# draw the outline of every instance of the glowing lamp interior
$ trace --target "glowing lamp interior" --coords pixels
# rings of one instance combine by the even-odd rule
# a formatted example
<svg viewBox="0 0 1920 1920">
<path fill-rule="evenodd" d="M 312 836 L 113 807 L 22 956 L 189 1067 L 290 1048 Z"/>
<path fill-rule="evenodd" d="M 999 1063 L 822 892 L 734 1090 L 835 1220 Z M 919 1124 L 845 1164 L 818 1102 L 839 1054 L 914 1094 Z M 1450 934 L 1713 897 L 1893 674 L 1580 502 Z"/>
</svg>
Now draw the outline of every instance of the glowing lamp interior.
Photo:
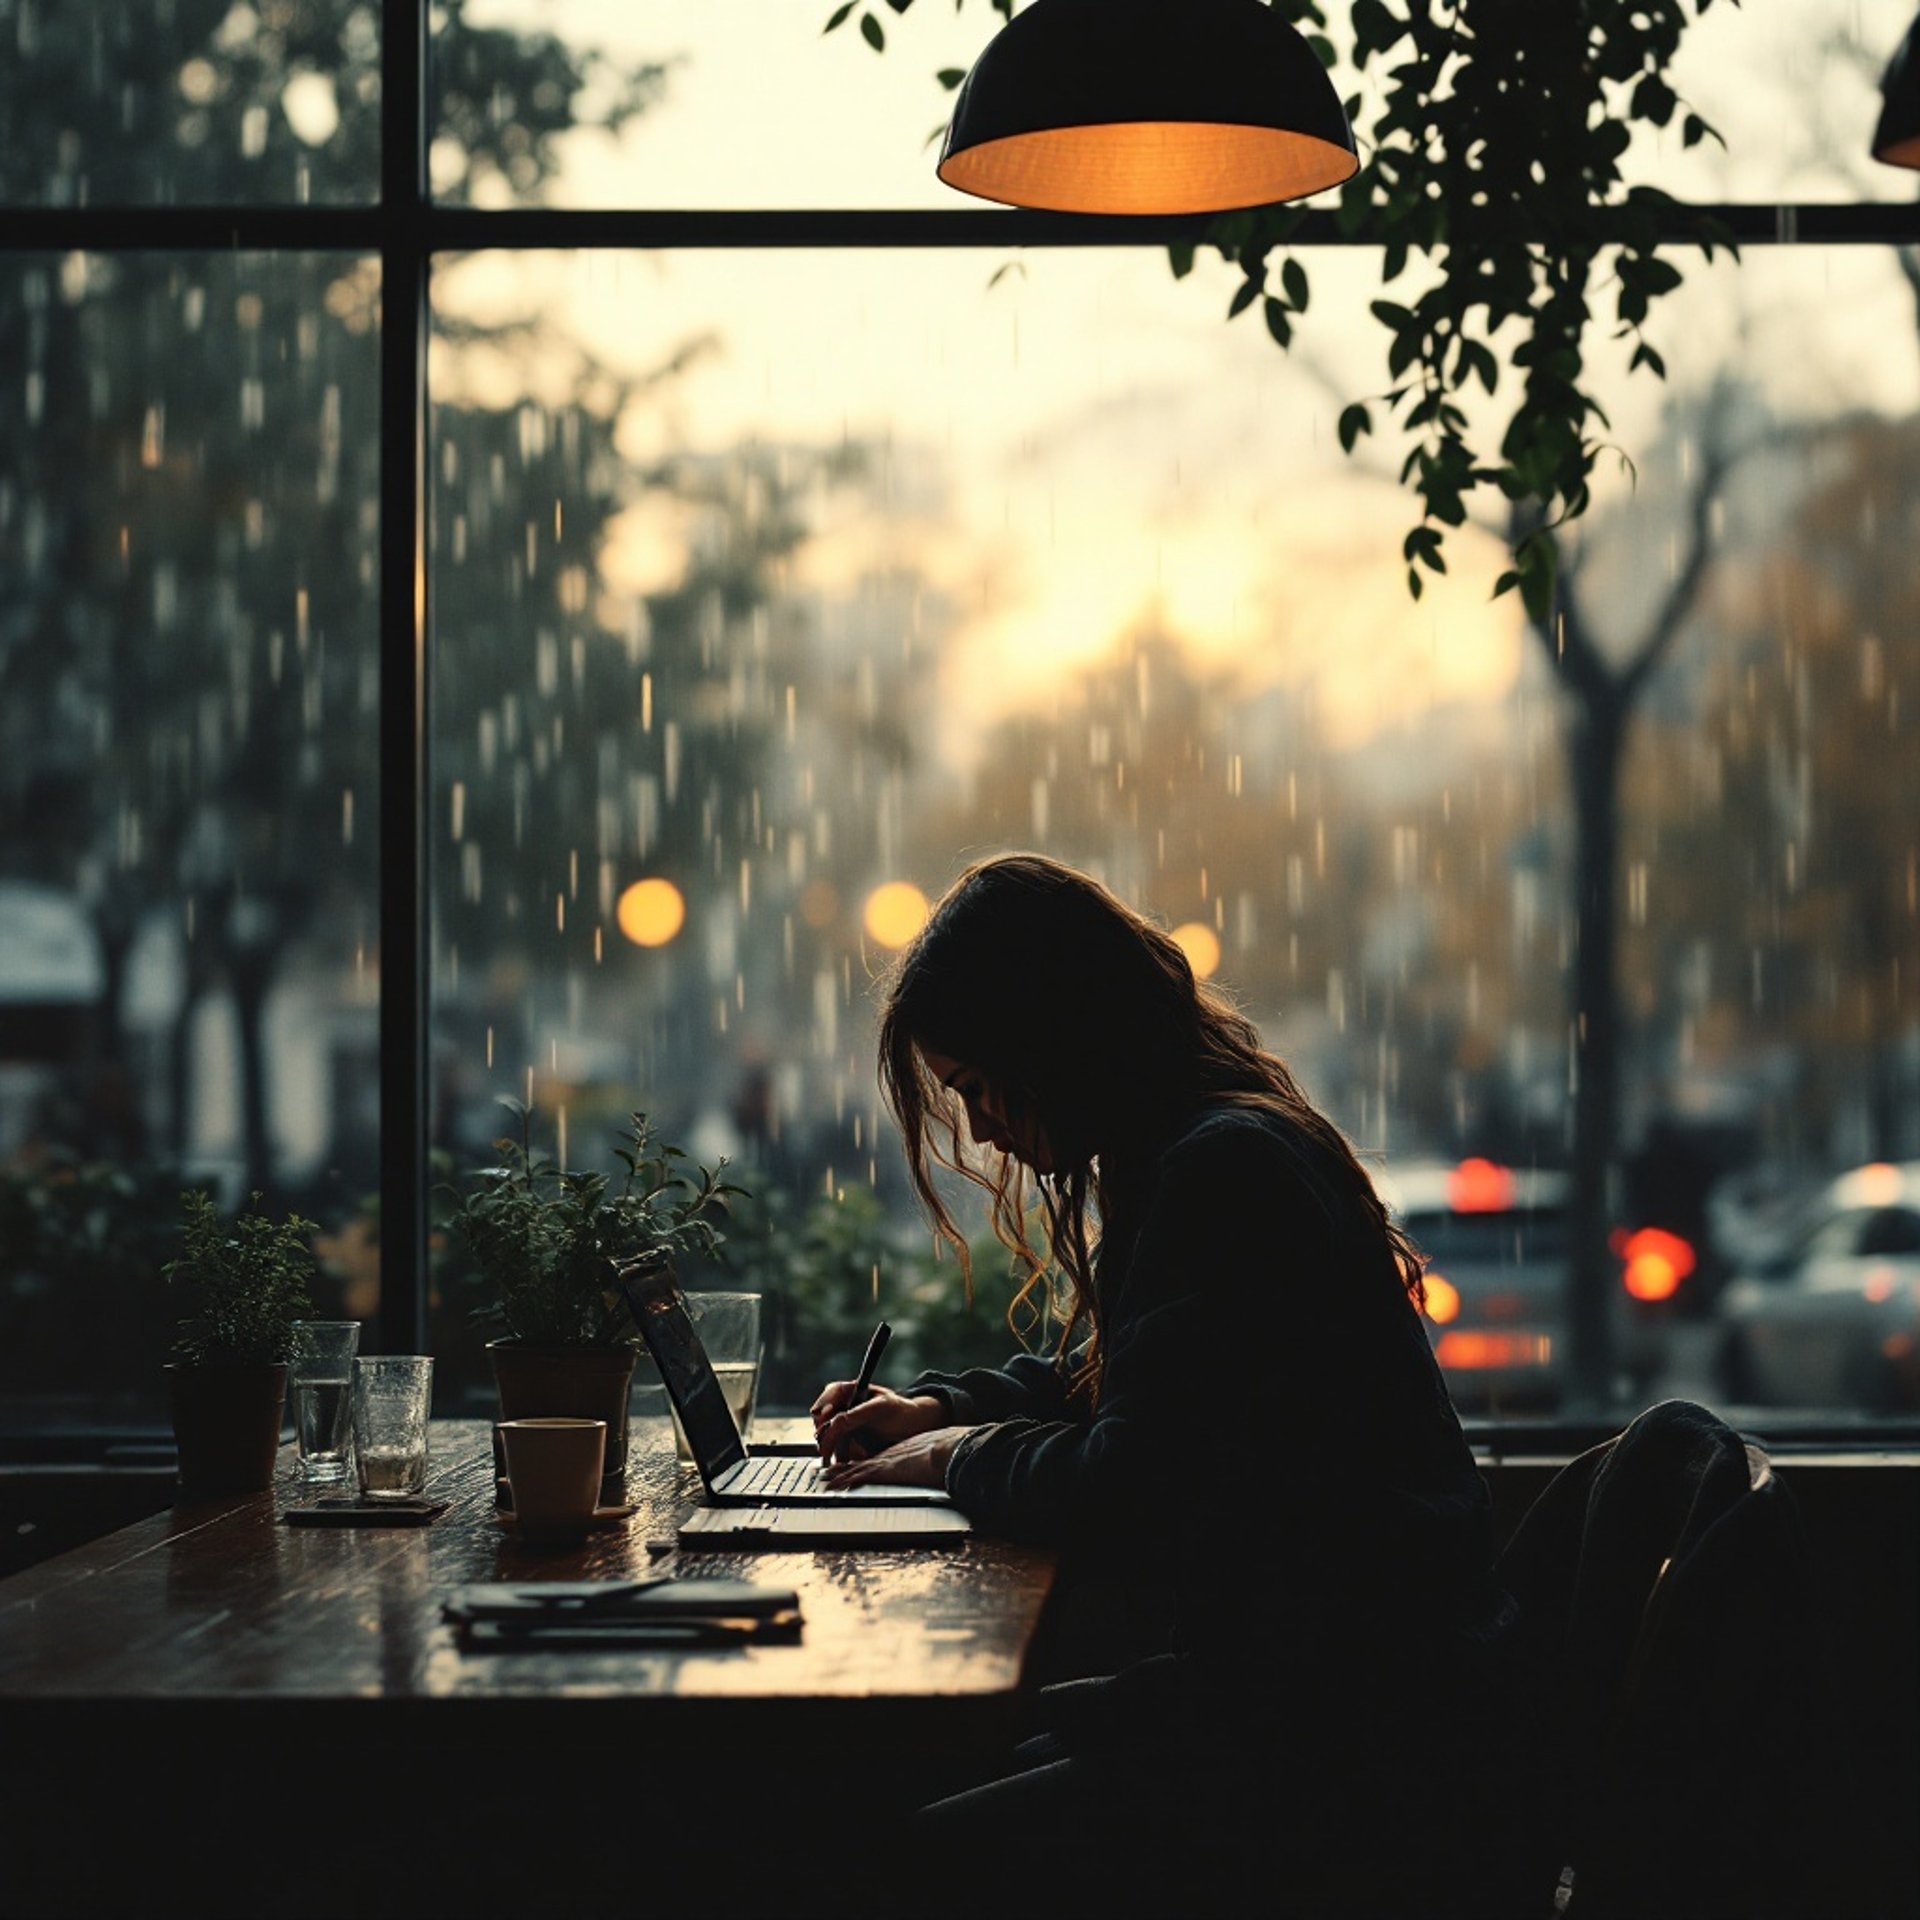
<svg viewBox="0 0 1920 1920">
<path fill-rule="evenodd" d="M 1348 179 L 1358 165 L 1352 152 L 1328 140 L 1276 128 L 1204 122 L 1145 121 L 1055 128 L 992 139 L 947 155 L 937 170 L 945 184 L 994 202 L 1038 209 L 1099 214 L 1171 215 L 1250 207 L 1310 195 Z"/>
</svg>

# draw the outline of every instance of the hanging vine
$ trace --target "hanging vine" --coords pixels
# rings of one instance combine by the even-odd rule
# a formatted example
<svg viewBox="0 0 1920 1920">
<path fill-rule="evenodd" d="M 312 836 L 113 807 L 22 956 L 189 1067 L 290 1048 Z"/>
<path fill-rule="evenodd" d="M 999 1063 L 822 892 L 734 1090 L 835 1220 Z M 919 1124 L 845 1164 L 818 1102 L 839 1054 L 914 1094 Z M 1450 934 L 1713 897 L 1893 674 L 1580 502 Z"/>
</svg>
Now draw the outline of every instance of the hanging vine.
<svg viewBox="0 0 1920 1920">
<path fill-rule="evenodd" d="M 1363 164 L 1341 190 L 1336 219 L 1346 236 L 1381 247 L 1381 295 L 1369 309 L 1387 334 L 1385 387 L 1344 407 L 1337 434 L 1346 452 L 1387 419 L 1412 438 L 1399 474 L 1420 500 L 1420 519 L 1403 538 L 1409 592 L 1419 597 L 1425 572 L 1445 572 L 1445 532 L 1464 523 L 1477 490 L 1533 505 L 1495 594 L 1518 590 L 1535 620 L 1548 617 L 1557 574 L 1557 530 L 1583 513 L 1610 424 L 1589 380 L 1587 342 L 1594 324 L 1634 343 L 1629 368 L 1664 378 L 1665 362 L 1646 330 L 1655 302 L 1681 285 L 1681 270 L 1659 251 L 1661 235 L 1686 230 L 1707 259 L 1735 244 L 1726 229 L 1649 184 L 1626 185 L 1620 169 L 1636 124 L 1666 129 L 1678 118 L 1684 147 L 1721 136 L 1677 95 L 1669 74 L 1686 30 L 1715 0 L 1353 0 L 1347 21 L 1352 70 L 1379 83 L 1377 107 L 1363 119 L 1365 92 L 1345 100 Z M 1294 242 L 1308 210 L 1294 203 L 1218 216 L 1200 241 L 1171 248 L 1174 275 L 1186 277 L 1205 246 L 1240 270 L 1228 318 L 1259 306 L 1274 342 L 1287 349 L 1311 295 L 1308 269 Z M 1338 59 L 1326 8 L 1317 0 L 1271 0 L 1331 69 Z M 1496 450 L 1479 442 L 1461 402 L 1472 387 L 1513 398 Z M 832 12 L 829 32 L 856 15 L 866 43 L 882 51 L 886 34 L 875 8 L 852 3 Z M 1397 298 L 1386 290 L 1419 278 L 1425 283 Z M 948 68 L 938 78 L 951 91 L 964 75 Z M 893 13 L 908 12 L 913 0 L 885 0 Z M 1010 0 L 988 0 L 1004 16 Z"/>
</svg>

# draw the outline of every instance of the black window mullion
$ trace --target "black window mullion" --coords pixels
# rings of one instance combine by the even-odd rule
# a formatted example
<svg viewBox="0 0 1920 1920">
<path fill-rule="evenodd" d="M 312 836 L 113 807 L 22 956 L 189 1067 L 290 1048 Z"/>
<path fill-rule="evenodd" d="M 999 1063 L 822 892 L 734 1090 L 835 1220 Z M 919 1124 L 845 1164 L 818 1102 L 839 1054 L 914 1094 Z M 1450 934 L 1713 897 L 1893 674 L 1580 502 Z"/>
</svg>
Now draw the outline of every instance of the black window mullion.
<svg viewBox="0 0 1920 1920">
<path fill-rule="evenodd" d="M 294 250 L 335 250 L 387 244 L 397 222 L 432 241 L 427 251 L 502 249 L 533 251 L 639 248 L 972 248 L 1114 246 L 1160 248 L 1178 241 L 1206 244 L 1207 217 L 1090 216 L 1002 210 L 687 210 L 429 207 L 417 181 L 406 204 L 384 199 L 378 208 L 273 206 L 9 208 L 0 222 L 0 251 L 132 248 Z M 1698 245 L 1697 222 L 1707 218 L 1742 248 L 1779 245 L 1908 246 L 1920 244 L 1920 201 L 1812 203 L 1676 203 L 1653 214 L 1662 244 L 1682 248 Z M 1333 211 L 1307 211 L 1289 244 L 1310 249 L 1379 245 L 1342 230 Z"/>
<path fill-rule="evenodd" d="M 378 1332 L 381 1351 L 426 1352 L 428 963 L 426 577 L 425 555 L 427 274 L 428 260 L 425 93 L 427 52 L 425 0 L 387 6 L 382 84 L 381 259 L 380 661 L 380 1218 L 381 1284 Z"/>
</svg>

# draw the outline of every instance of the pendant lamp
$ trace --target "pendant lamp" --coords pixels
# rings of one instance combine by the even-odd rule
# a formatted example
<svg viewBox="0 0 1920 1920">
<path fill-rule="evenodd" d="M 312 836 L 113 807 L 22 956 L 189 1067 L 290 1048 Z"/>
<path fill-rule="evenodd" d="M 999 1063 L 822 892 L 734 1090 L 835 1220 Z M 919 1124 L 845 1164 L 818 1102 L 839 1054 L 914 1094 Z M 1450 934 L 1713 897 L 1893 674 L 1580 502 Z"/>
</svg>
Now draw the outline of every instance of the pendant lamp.
<svg viewBox="0 0 1920 1920">
<path fill-rule="evenodd" d="M 1083 213 L 1165 215 L 1213 212 L 1304 197 L 1348 179 L 1358 168 L 1353 135 L 1328 73 L 1300 33 L 1262 0 L 1035 0 L 994 36 L 961 86 L 937 171 L 946 184 L 986 199 L 1017 206 Z"/>
<path fill-rule="evenodd" d="M 1873 157 L 1895 166 L 1920 169 L 1920 20 L 1916 20 L 1895 54 L 1882 81 L 1884 105 L 1872 144 Z"/>
</svg>

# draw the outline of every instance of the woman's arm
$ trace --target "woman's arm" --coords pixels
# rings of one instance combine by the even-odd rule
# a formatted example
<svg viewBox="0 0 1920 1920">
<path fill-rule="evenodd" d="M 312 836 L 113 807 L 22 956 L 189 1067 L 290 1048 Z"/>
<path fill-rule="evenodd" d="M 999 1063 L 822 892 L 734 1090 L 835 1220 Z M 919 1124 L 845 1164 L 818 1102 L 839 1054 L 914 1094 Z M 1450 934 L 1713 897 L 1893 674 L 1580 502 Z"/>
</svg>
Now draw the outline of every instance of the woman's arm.
<svg viewBox="0 0 1920 1920">
<path fill-rule="evenodd" d="M 1020 1415 L 1031 1419 L 1066 1413 L 1067 1387 L 1054 1364 L 1032 1355 L 1018 1355 L 1003 1369 L 972 1369 L 959 1374 L 923 1373 L 902 1394 L 876 1384 L 857 1408 L 852 1401 L 854 1382 L 834 1381 L 824 1388 L 811 1407 L 817 1445 L 827 1459 L 862 1459 L 884 1448 L 897 1471 L 890 1477 L 908 1484 L 941 1484 L 953 1442 L 977 1423 Z M 901 1449 L 937 1431 L 944 1437 L 935 1453 L 917 1445 L 911 1455 Z"/>
<path fill-rule="evenodd" d="M 950 1436 L 943 1484 L 983 1527 L 1016 1537 L 1054 1541 L 1075 1533 L 1109 1534 L 1177 1501 L 1203 1463 L 1218 1463 L 1225 1430 L 1247 1426 L 1250 1411 L 1227 1400 L 1237 1378 L 1274 1380 L 1274 1329 L 1288 1313 L 1302 1333 L 1300 1294 L 1326 1291 L 1292 1284 L 1331 1256 L 1329 1236 L 1284 1147 L 1256 1120 L 1227 1115 L 1202 1127 L 1165 1155 L 1110 1322 L 1099 1405 L 1091 1419 L 1068 1420 L 1057 1373 L 1054 1399 L 972 1398 L 964 1382 L 1001 1375 L 957 1375 L 963 1396 L 952 1403 L 955 1420 L 977 1422 L 970 1433 Z M 847 1484 L 925 1477 L 930 1458 L 894 1459 L 892 1450 L 848 1470 Z M 1309 1377 L 1331 1356 L 1321 1355 L 1298 1372 Z M 1014 1380 L 1032 1379 L 1032 1362 Z"/>
<path fill-rule="evenodd" d="M 998 1369 L 976 1368 L 954 1373 L 927 1370 L 904 1389 L 909 1396 L 929 1395 L 944 1402 L 952 1423 L 970 1425 L 1019 1417 L 1052 1421 L 1067 1417 L 1068 1391 L 1057 1360 L 1023 1352 Z"/>
</svg>

